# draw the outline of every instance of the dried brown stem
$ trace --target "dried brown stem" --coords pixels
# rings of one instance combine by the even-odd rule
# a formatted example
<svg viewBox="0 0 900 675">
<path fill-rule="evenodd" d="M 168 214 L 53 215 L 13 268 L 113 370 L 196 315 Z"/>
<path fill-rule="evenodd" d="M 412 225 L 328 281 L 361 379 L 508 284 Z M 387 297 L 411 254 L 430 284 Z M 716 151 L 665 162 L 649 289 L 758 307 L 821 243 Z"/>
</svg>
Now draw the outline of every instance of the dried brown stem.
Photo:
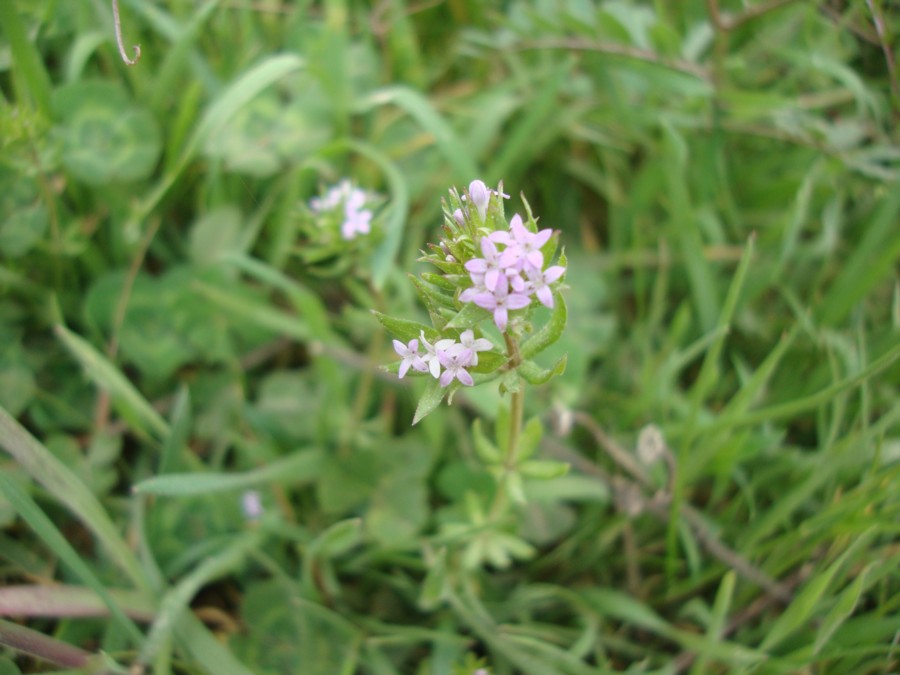
<svg viewBox="0 0 900 675">
<path fill-rule="evenodd" d="M 890 46 L 890 42 L 881 15 L 876 6 L 874 0 L 865 0 L 872 17 L 872 21 L 876 31 L 878 42 L 883 52 L 890 79 L 891 87 L 893 93 L 896 98 L 900 99 L 900 84 L 898 84 L 893 52 Z"/>
<path fill-rule="evenodd" d="M 694 76 L 704 80 L 710 80 L 710 72 L 705 68 L 695 63 L 680 59 L 668 59 L 654 52 L 622 44 L 569 37 L 571 38 L 550 38 L 522 41 L 517 44 L 517 48 L 521 50 L 536 49 L 565 49 L 579 51 L 591 51 L 649 63 Z"/>
<path fill-rule="evenodd" d="M 116 40 L 121 59 L 128 65 L 132 66 L 137 64 L 141 57 L 141 48 L 139 44 L 133 46 L 134 58 L 129 58 L 125 49 L 121 26 L 121 22 L 118 3 L 118 0 L 112 0 L 112 8 L 114 20 Z"/>
<path fill-rule="evenodd" d="M 752 20 L 772 11 L 790 4 L 796 0 L 773 0 L 749 7 L 737 14 L 733 15 L 724 14 L 719 11 L 718 0 L 707 0 L 707 5 L 710 18 L 717 31 L 729 32 Z"/>
</svg>

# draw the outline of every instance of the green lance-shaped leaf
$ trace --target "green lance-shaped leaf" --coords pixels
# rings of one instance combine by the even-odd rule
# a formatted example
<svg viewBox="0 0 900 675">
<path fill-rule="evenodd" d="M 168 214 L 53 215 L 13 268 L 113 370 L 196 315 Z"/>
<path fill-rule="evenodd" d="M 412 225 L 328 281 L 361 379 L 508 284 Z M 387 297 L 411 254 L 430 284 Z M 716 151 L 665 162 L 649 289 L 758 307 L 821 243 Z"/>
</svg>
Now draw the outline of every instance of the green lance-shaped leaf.
<svg viewBox="0 0 900 675">
<path fill-rule="evenodd" d="M 413 339 L 420 339 L 420 334 L 423 330 L 426 337 L 430 340 L 439 339 L 439 334 L 434 329 L 421 323 L 413 321 L 397 318 L 372 310 L 373 314 L 385 328 L 399 340 L 406 343 Z"/>
<path fill-rule="evenodd" d="M 446 596 L 448 587 L 448 574 L 446 556 L 446 548 L 441 548 L 434 557 L 422 585 L 419 597 L 419 606 L 426 611 L 435 609 L 443 600 Z"/>
<path fill-rule="evenodd" d="M 466 303 L 460 311 L 447 323 L 447 327 L 462 330 L 473 328 L 486 319 L 491 317 L 491 313 L 473 303 Z"/>
<path fill-rule="evenodd" d="M 502 461 L 502 453 L 485 435 L 482 430 L 480 420 L 476 419 L 473 423 L 472 428 L 475 449 L 481 460 L 488 464 L 500 464 Z"/>
<path fill-rule="evenodd" d="M 501 366 L 507 363 L 508 359 L 506 355 L 491 351 L 478 352 L 478 364 L 467 369 L 472 373 L 480 373 L 484 374 L 496 372 Z"/>
<path fill-rule="evenodd" d="M 517 459 L 520 461 L 528 460 L 534 454 L 543 435 L 543 426 L 538 417 L 532 417 L 525 425 L 522 431 L 517 448 Z"/>
<path fill-rule="evenodd" d="M 549 460 L 529 460 L 519 465 L 518 469 L 522 476 L 532 478 L 545 480 L 557 478 L 566 475 L 570 469 L 570 465 L 566 463 Z"/>
<path fill-rule="evenodd" d="M 520 354 L 523 359 L 529 359 L 543 351 L 559 339 L 567 323 L 567 307 L 561 294 L 557 291 L 553 293 L 554 301 L 554 309 L 548 322 L 536 333 L 521 345 Z"/>
<path fill-rule="evenodd" d="M 555 376 L 560 375 L 565 371 L 567 360 L 567 355 L 563 355 L 551 368 L 547 369 L 542 368 L 532 361 L 526 361 L 521 364 L 517 370 L 520 375 L 530 384 L 535 385 L 543 385 Z"/>
<path fill-rule="evenodd" d="M 446 322 L 443 314 L 448 310 L 455 310 L 455 304 L 451 298 L 440 292 L 435 288 L 412 275 L 408 275 L 419 296 L 426 308 L 432 321 L 436 327 L 441 328 Z"/>
<path fill-rule="evenodd" d="M 174 496 L 190 496 L 230 490 L 240 490 L 273 483 L 298 485 L 311 482 L 317 478 L 321 472 L 323 456 L 320 450 L 313 449 L 296 453 L 257 469 L 239 473 L 184 473 L 161 475 L 142 481 L 133 487 L 134 493 Z"/>
<path fill-rule="evenodd" d="M 419 401 L 412 424 L 416 424 L 438 407 L 446 394 L 456 386 L 455 382 L 448 387 L 441 387 L 438 380 L 433 380 L 428 383 L 425 391 Z"/>
</svg>

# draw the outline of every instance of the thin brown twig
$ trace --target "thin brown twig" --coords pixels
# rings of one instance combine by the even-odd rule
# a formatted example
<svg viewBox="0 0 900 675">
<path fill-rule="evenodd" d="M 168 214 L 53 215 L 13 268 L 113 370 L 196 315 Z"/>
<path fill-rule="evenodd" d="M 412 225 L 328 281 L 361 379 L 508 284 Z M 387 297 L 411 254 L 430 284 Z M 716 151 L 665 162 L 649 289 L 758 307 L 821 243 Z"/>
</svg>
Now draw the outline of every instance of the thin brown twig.
<svg viewBox="0 0 900 675">
<path fill-rule="evenodd" d="M 640 61 L 657 65 L 684 73 L 705 80 L 710 80 L 710 72 L 701 65 L 681 59 L 668 59 L 654 52 L 622 44 L 569 37 L 571 38 L 550 38 L 520 41 L 515 47 L 520 50 L 539 49 L 566 49 L 580 51 L 591 51 Z"/>
<path fill-rule="evenodd" d="M 114 20 L 115 32 L 117 44 L 121 59 L 129 66 L 135 65 L 140 61 L 141 55 L 141 48 L 139 44 L 133 45 L 133 50 L 134 58 L 129 58 L 125 49 L 121 26 L 121 22 L 119 10 L 118 0 L 112 0 L 112 8 Z"/>
<path fill-rule="evenodd" d="M 752 20 L 772 11 L 783 7 L 797 0 L 773 0 L 748 7 L 740 13 L 734 15 L 724 14 L 719 9 L 718 0 L 707 0 L 707 8 L 712 22 L 717 31 L 729 32 Z"/>
<path fill-rule="evenodd" d="M 900 99 L 900 84 L 898 84 L 893 53 L 891 49 L 882 18 L 873 0 L 865 0 L 872 16 L 872 21 L 876 31 L 879 44 L 882 50 L 888 70 L 891 87 L 893 93 L 896 98 Z"/>
</svg>

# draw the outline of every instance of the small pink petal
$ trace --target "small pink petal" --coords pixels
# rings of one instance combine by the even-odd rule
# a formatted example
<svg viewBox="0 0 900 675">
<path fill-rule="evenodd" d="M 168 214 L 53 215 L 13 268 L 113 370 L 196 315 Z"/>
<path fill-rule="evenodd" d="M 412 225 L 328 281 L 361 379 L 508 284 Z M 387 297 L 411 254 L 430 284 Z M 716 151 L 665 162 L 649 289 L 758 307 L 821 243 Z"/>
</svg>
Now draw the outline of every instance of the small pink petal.
<svg viewBox="0 0 900 675">
<path fill-rule="evenodd" d="M 557 265 L 549 268 L 543 272 L 543 278 L 545 283 L 551 283 L 559 279 L 565 272 L 566 268 L 562 266 Z"/>
<path fill-rule="evenodd" d="M 544 305 L 549 308 L 553 308 L 553 296 L 551 291 L 548 286 L 543 286 L 537 289 L 536 294 L 540 302 Z"/>
<path fill-rule="evenodd" d="M 501 306 L 495 307 L 494 314 L 494 320 L 496 325 L 501 332 L 505 332 L 508 321 L 508 314 L 506 306 Z"/>
</svg>

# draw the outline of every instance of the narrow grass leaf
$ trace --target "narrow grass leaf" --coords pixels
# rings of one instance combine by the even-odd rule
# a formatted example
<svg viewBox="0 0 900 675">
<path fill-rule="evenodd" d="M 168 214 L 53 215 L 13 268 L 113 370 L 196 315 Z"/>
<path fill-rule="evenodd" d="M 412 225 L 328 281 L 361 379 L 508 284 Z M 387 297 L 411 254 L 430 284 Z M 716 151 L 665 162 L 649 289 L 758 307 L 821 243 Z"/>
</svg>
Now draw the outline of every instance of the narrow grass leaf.
<svg viewBox="0 0 900 675">
<path fill-rule="evenodd" d="M 133 221 L 142 222 L 156 207 L 205 143 L 212 137 L 245 105 L 261 92 L 283 77 L 304 67 L 306 61 L 294 54 L 280 54 L 266 59 L 249 70 L 237 79 L 210 105 L 180 154 L 178 159 L 141 204 L 132 216 Z"/>
<path fill-rule="evenodd" d="M 210 675 L 257 675 L 235 657 L 223 643 L 198 619 L 191 612 L 183 612 L 174 632 L 174 636 L 182 651 L 188 654 L 197 665 Z"/>
<path fill-rule="evenodd" d="M 867 586 L 867 582 L 870 571 L 879 565 L 876 561 L 866 566 L 850 585 L 842 591 L 833 607 L 826 615 L 819 627 L 813 648 L 813 654 L 819 654 L 834 634 L 855 611 L 863 591 Z"/>
<path fill-rule="evenodd" d="M 301 342 L 307 342 L 312 338 L 312 333 L 304 321 L 300 318 L 272 308 L 267 305 L 262 305 L 256 300 L 230 293 L 204 282 L 196 281 L 191 285 L 193 289 L 234 317 L 252 322 L 256 326 L 268 330 L 275 334 L 288 337 Z"/>
<path fill-rule="evenodd" d="M 662 126 L 666 140 L 663 159 L 665 163 L 664 176 L 667 187 L 672 231 L 679 243 L 695 307 L 703 330 L 712 330 L 720 313 L 717 291 L 718 285 L 710 263 L 703 254 L 704 242 L 698 225 L 699 219 L 692 204 L 687 180 L 689 147 L 680 132 L 664 118 Z"/>
<path fill-rule="evenodd" d="M 308 288 L 290 278 L 277 269 L 245 254 L 227 254 L 223 260 L 256 279 L 284 292 L 290 299 L 309 327 L 311 335 L 320 340 L 326 340 L 330 343 L 344 344 L 344 340 L 331 329 L 328 311 L 318 296 Z"/>
<path fill-rule="evenodd" d="M 49 120 L 51 116 L 51 99 L 52 83 L 36 44 L 29 36 L 20 16 L 20 9 L 14 1 L 0 2 L 0 27 L 2 27 L 9 45 L 12 58 L 13 79 L 21 104 L 26 91 L 31 96 L 38 111 Z"/>
<path fill-rule="evenodd" d="M 79 579 L 96 593 L 108 608 L 114 620 L 125 631 L 133 645 L 139 646 L 144 642 L 144 635 L 126 615 L 88 565 L 51 520 L 32 498 L 13 480 L 4 473 L 0 472 L 0 492 L 43 542 Z"/>
<path fill-rule="evenodd" d="M 135 586 L 142 589 L 146 588 L 146 581 L 139 564 L 108 515 L 90 489 L 61 461 L 0 407 L 0 445 L 39 483 L 75 514 L 96 536 L 107 553 L 124 572 Z"/>
<path fill-rule="evenodd" d="M 241 473 L 189 473 L 161 475 L 140 482 L 132 488 L 135 493 L 163 496 L 192 496 L 230 490 L 239 490 L 272 483 L 297 485 L 311 482 L 317 478 L 322 468 L 323 453 L 317 449 L 297 452 L 286 458 L 272 462 L 261 468 Z"/>
<path fill-rule="evenodd" d="M 88 377 L 101 389 L 108 392 L 124 417 L 141 432 L 163 439 L 169 434 L 168 424 L 122 373 L 118 368 L 88 342 L 61 324 L 55 326 L 55 332 L 63 344 L 82 366 Z"/>
<path fill-rule="evenodd" d="M 424 95 L 410 88 L 401 86 L 393 86 L 375 92 L 363 102 L 363 107 L 368 108 L 391 104 L 397 106 L 405 111 L 433 136 L 435 143 L 454 170 L 454 180 L 471 180 L 479 175 L 478 168 L 472 160 L 465 144 L 462 143 L 452 128 Z"/>
<path fill-rule="evenodd" d="M 717 328 L 721 330 L 710 346 L 703 361 L 697 380 L 691 392 L 691 396 L 695 410 L 699 409 L 701 402 L 705 400 L 711 389 L 717 381 L 720 368 L 719 362 L 727 334 L 727 330 L 733 318 L 753 255 L 755 237 L 751 236 L 746 245 L 740 262 L 730 285 L 718 319 Z"/>
<path fill-rule="evenodd" d="M 849 260 L 842 261 L 841 272 L 831 285 L 827 294 L 817 305 L 819 318 L 822 323 L 832 325 L 842 320 L 853 307 L 858 302 L 878 283 L 891 277 L 891 270 L 895 268 L 900 252 L 900 239 L 897 235 L 898 212 L 900 208 L 900 190 L 895 190 L 887 195 L 868 223 L 860 224 L 860 231 L 864 233 L 862 240 L 855 248 Z"/>
<path fill-rule="evenodd" d="M 90 588 L 68 584 L 54 584 L 52 585 L 21 585 L 0 587 L 0 615 L 22 617 L 100 617 L 109 615 L 108 607 L 95 591 Z M 108 589 L 109 596 L 120 606 L 125 614 L 134 620 L 149 622 L 153 619 L 155 608 L 144 593 L 128 590 Z"/>
<path fill-rule="evenodd" d="M 98 660 L 95 655 L 72 645 L 48 636 L 35 630 L 16 623 L 0 619 L 0 646 L 14 650 L 61 667 L 72 668 L 86 673 L 97 672 L 98 663 L 93 663 Z M 0 673 L 7 672 L 20 673 L 18 669 L 4 671 L 4 663 L 0 660 Z"/>
<path fill-rule="evenodd" d="M 875 528 L 871 528 L 860 536 L 827 568 L 809 580 L 788 607 L 773 623 L 759 647 L 763 651 L 770 651 L 800 628 L 814 615 L 823 596 L 837 574 L 856 553 L 867 545 L 875 533 Z"/>
<path fill-rule="evenodd" d="M 182 386 L 177 393 L 171 413 L 171 432 L 164 441 L 159 463 L 158 474 L 165 474 L 177 469 L 180 463 L 180 457 L 187 446 L 191 430 L 191 403 L 189 390 L 186 386 Z"/>
<path fill-rule="evenodd" d="M 242 565 L 247 555 L 261 546 L 264 537 L 260 531 L 254 530 L 245 533 L 238 537 L 224 550 L 207 558 L 166 593 L 160 604 L 156 617 L 146 641 L 141 651 L 138 661 L 145 664 L 149 663 L 161 647 L 169 640 L 180 618 L 185 612 L 190 602 L 203 586 Z"/>
</svg>

